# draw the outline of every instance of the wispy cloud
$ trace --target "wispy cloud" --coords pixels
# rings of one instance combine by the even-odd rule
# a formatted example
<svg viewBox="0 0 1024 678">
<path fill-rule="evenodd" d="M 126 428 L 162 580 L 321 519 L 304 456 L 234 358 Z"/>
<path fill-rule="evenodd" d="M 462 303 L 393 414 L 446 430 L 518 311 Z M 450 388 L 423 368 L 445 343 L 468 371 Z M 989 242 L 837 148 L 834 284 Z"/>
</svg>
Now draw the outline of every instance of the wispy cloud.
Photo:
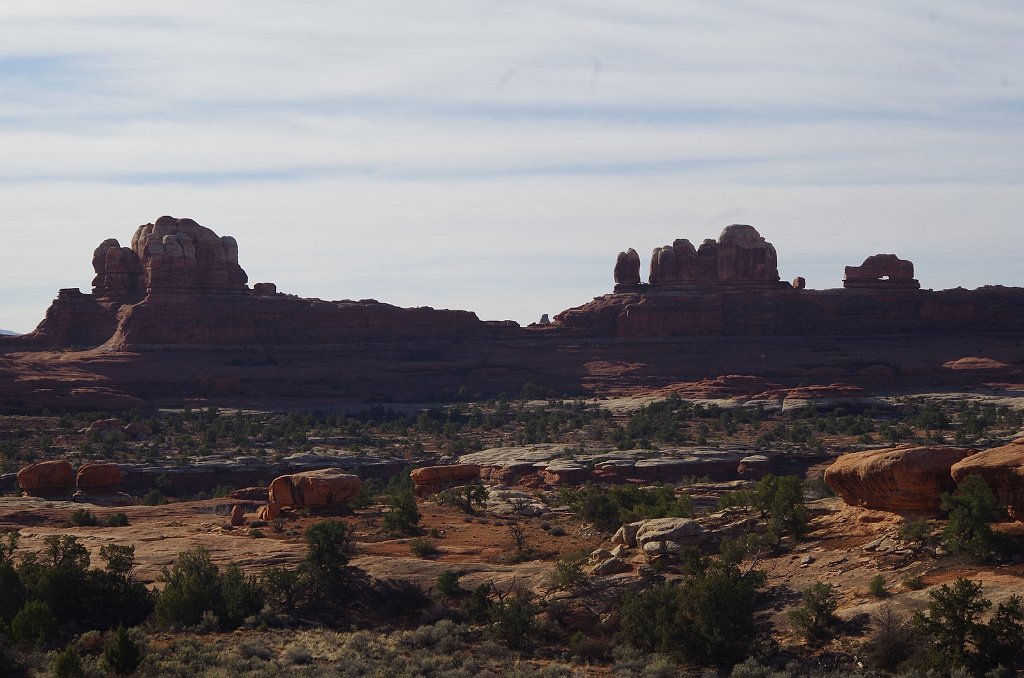
<svg viewBox="0 0 1024 678">
<path fill-rule="evenodd" d="M 376 297 L 396 303 L 472 308 L 485 317 L 530 321 L 608 290 L 614 252 L 629 246 L 644 250 L 678 237 L 709 238 L 730 220 L 751 222 L 778 246 L 784 275 L 804 274 L 812 286 L 837 286 L 842 266 L 879 250 L 916 258 L 925 285 L 1020 284 L 1018 270 L 990 253 L 1020 250 L 1024 242 L 1024 124 L 1024 14 L 1016 1 L 809 3 L 592 2 L 502 3 L 490 0 L 430 3 L 237 0 L 140 3 L 43 0 L 0 6 L 0 218 L 6 241 L 0 264 L 7 273 L 0 325 L 25 330 L 37 323 L 57 286 L 89 285 L 89 253 L 106 236 L 128 239 L 135 225 L 169 212 L 238 236 L 244 265 L 255 279 L 274 279 L 284 290 L 324 297 Z"/>
</svg>

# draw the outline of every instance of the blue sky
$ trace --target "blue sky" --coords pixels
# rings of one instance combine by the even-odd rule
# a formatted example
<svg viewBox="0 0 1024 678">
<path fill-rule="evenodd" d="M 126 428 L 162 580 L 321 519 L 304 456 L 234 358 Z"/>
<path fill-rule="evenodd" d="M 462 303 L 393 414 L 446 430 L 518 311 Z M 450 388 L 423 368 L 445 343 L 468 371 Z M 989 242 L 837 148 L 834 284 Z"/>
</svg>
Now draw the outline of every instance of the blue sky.
<svg viewBox="0 0 1024 678">
<path fill-rule="evenodd" d="M 165 214 L 190 217 L 239 241 L 241 262 L 253 281 L 273 281 L 285 292 L 328 299 L 373 298 L 401 305 L 470 309 L 486 319 L 535 320 L 609 291 L 616 252 L 634 246 L 646 264 L 650 249 L 682 236 L 698 242 L 734 222 L 752 224 L 777 246 L 782 277 L 802 275 L 817 289 L 840 286 L 843 267 L 882 251 L 913 259 L 925 288 L 1024 283 L 1018 259 L 1024 245 L 1024 10 L 1019 1 L 809 3 L 801 0 L 690 2 L 334 2 L 238 0 L 146 3 L 40 0 L 0 5 L 0 267 L 4 272 L 0 327 L 27 332 L 36 325 L 59 287 L 90 287 L 92 249 L 108 236 L 127 242 L 136 227 Z"/>
</svg>

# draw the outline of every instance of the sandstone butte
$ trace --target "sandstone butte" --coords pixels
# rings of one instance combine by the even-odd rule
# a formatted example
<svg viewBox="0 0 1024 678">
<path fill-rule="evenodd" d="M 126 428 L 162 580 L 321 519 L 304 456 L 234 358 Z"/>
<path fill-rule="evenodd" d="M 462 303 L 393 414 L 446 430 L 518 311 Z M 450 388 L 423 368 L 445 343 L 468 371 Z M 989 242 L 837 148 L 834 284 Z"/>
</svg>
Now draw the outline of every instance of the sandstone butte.
<svg viewBox="0 0 1024 678">
<path fill-rule="evenodd" d="M 1019 521 L 1024 521 L 1024 439 L 1018 439 L 1007 445 L 986 450 L 966 458 L 954 464 L 951 469 L 951 475 L 958 484 L 968 475 L 980 475 L 994 492 L 1001 505 L 1005 506 L 1010 516 Z"/>
<path fill-rule="evenodd" d="M 893 448 L 844 454 L 827 468 L 824 475 L 825 482 L 849 505 L 900 513 L 931 512 L 940 510 L 940 494 L 955 490 L 955 482 L 950 470 L 954 464 L 974 454 L 975 450 L 950 447 L 932 447 L 906 445 Z"/>
<path fill-rule="evenodd" d="M 329 507 L 344 503 L 352 499 L 358 494 L 361 484 L 359 477 L 337 468 L 316 469 L 277 477 L 272 482 L 269 488 L 269 503 L 278 509 L 282 507 L 303 508 Z"/>
<path fill-rule="evenodd" d="M 933 291 L 919 288 L 912 262 L 892 254 L 873 255 L 846 269 L 843 289 L 815 290 L 781 280 L 776 248 L 749 225 L 732 225 L 696 246 L 684 238 L 653 250 L 647 282 L 641 280 L 641 258 L 633 248 L 619 254 L 613 269 L 613 291 L 555 315 L 549 323 L 521 327 L 513 321 L 482 321 L 472 311 L 398 307 L 368 299 L 327 301 L 281 293 L 274 282 L 252 283 L 239 263 L 239 242 L 190 220 L 165 216 L 138 228 L 127 246 L 107 238 L 92 252 L 92 292 L 62 288 L 35 331 L 20 337 L 0 337 L 0 409 L 28 412 L 48 407 L 129 409 L 198 398 L 210 403 L 324 403 L 396 398 L 430 400 L 446 389 L 514 393 L 530 381 L 561 393 L 601 392 L 640 383 L 652 387 L 728 374 L 768 377 L 777 388 L 839 383 L 860 386 L 907 384 L 935 387 L 1020 379 L 1024 351 L 1012 338 L 1024 332 L 1024 289 L 1000 287 Z M 962 358 L 981 358 L 986 370 L 945 368 Z M 963 336 L 971 337 L 972 356 L 965 356 Z"/>
</svg>

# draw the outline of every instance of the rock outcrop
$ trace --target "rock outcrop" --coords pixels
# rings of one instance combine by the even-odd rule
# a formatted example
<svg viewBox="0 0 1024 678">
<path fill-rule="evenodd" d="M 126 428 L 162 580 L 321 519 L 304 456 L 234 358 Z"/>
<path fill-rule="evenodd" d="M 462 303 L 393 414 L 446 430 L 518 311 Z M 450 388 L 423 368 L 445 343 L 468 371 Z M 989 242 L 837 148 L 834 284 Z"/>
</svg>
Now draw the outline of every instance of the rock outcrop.
<svg viewBox="0 0 1024 678">
<path fill-rule="evenodd" d="M 845 268 L 844 288 L 865 289 L 918 289 L 921 285 L 914 277 L 914 266 L 911 261 L 902 259 L 894 254 L 877 254 L 868 257 L 860 266 L 849 266 Z"/>
<path fill-rule="evenodd" d="M 619 291 L 638 288 L 641 282 L 640 273 L 640 261 L 639 254 L 631 248 L 624 252 L 620 252 L 617 256 L 614 272 L 615 291 Z"/>
<path fill-rule="evenodd" d="M 285 475 L 274 479 L 269 488 L 269 502 L 281 507 L 304 508 L 323 508 L 343 504 L 352 499 L 358 494 L 361 484 L 360 477 L 336 468 L 328 468 Z"/>
<path fill-rule="evenodd" d="M 976 450 L 953 447 L 931 447 L 905 445 L 893 448 L 844 454 L 825 470 L 824 481 L 849 505 L 901 513 L 939 511 L 941 493 L 954 490 L 956 486 L 949 471 L 954 464 L 973 454 Z"/>
<path fill-rule="evenodd" d="M 955 463 L 951 468 L 951 476 L 958 484 L 969 475 L 979 475 L 993 491 L 1001 505 L 1005 507 L 1010 517 L 1018 521 L 1024 521 L 1024 438 L 1020 438 L 1007 445 L 982 451 Z"/>
<path fill-rule="evenodd" d="M 453 464 L 448 465 L 424 467 L 413 469 L 409 474 L 415 485 L 415 491 L 418 496 L 428 496 L 452 487 L 464 485 L 480 479 L 480 467 L 475 464 Z"/>
<path fill-rule="evenodd" d="M 699 283 L 767 283 L 772 286 L 779 282 L 776 249 L 751 226 L 735 224 L 725 228 L 717 241 L 706 239 L 697 250 L 687 239 L 677 239 L 672 244 L 655 249 L 652 255 L 649 280 L 652 285 Z"/>
<path fill-rule="evenodd" d="M 89 463 L 81 466 L 76 475 L 76 485 L 79 489 L 91 491 L 112 489 L 121 485 L 124 475 L 121 469 L 117 464 Z"/>
<path fill-rule="evenodd" d="M 17 476 L 19 486 L 26 494 L 69 494 L 75 485 L 75 478 L 70 463 L 64 460 L 53 460 L 34 463 L 24 467 L 18 471 Z"/>
<path fill-rule="evenodd" d="M 141 293 L 178 292 L 200 289 L 244 290 L 248 278 L 238 262 L 238 244 L 232 236 L 220 236 L 190 219 L 177 219 L 164 215 L 153 223 L 140 226 L 132 237 L 131 247 L 121 247 L 116 239 L 105 240 L 94 252 L 93 265 L 96 275 L 93 281 L 94 295 L 120 297 Z"/>
</svg>

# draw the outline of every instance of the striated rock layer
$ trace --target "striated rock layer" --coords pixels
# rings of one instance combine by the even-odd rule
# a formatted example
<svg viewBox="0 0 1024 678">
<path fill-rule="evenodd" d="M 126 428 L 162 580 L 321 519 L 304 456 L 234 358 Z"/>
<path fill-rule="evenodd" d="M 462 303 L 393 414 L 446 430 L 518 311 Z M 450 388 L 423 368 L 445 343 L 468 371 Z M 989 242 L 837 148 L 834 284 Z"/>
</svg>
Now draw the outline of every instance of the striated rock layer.
<svg viewBox="0 0 1024 678">
<path fill-rule="evenodd" d="M 930 512 L 940 510 L 940 493 L 953 491 L 956 487 L 949 470 L 955 464 L 976 451 L 963 448 L 904 445 L 894 448 L 844 454 L 825 470 L 824 481 L 849 505 L 895 512 Z"/>
<path fill-rule="evenodd" d="M 962 460 L 953 465 L 951 469 L 952 478 L 958 483 L 970 475 L 978 475 L 982 477 L 995 494 L 1000 503 L 1004 506 L 1011 517 L 1019 521 L 1024 521 L 1024 438 L 1013 441 L 1008 445 L 983 451 Z"/>
</svg>

